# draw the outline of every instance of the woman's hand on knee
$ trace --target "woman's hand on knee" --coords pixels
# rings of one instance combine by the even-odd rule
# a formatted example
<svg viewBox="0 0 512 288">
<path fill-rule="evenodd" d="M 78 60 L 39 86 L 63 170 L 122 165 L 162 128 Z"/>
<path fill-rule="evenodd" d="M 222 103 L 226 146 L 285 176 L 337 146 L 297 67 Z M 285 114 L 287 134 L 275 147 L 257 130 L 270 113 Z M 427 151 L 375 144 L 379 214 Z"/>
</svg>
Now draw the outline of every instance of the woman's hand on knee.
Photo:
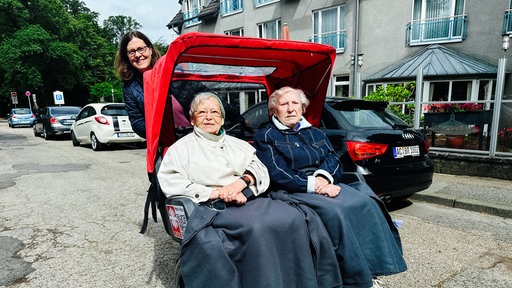
<svg viewBox="0 0 512 288">
<path fill-rule="evenodd" d="M 333 198 L 339 195 L 341 191 L 341 187 L 337 185 L 332 184 L 328 184 L 326 185 L 325 185 L 316 190 L 315 193 L 319 194 Z"/>
</svg>

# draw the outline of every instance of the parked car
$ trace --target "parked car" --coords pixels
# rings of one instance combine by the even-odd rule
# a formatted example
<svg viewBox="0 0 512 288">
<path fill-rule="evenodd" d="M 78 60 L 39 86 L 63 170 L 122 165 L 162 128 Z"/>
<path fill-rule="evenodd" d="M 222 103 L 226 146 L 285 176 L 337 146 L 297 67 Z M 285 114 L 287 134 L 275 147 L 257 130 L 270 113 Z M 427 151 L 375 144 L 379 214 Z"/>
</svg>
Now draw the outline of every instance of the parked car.
<svg viewBox="0 0 512 288">
<path fill-rule="evenodd" d="M 34 122 L 35 118 L 35 116 L 29 108 L 13 108 L 8 115 L 8 123 L 9 127 L 14 128 L 20 126 L 32 126 Z"/>
<path fill-rule="evenodd" d="M 406 198 L 413 194 L 429 187 L 432 182 L 434 168 L 433 163 L 428 156 L 429 144 L 424 134 L 419 130 L 410 128 L 407 124 L 388 110 L 386 102 L 375 102 L 343 97 L 328 97 L 324 105 L 320 127 L 329 138 L 344 167 L 346 172 L 357 172 L 363 176 L 369 186 L 386 202 L 393 199 Z M 268 121 L 267 102 L 265 101 L 254 105 L 242 114 L 248 128 L 232 127 L 227 129 L 228 133 L 251 141 L 256 130 L 264 123 Z"/>
<path fill-rule="evenodd" d="M 56 136 L 63 135 L 69 135 L 71 126 L 75 120 L 76 116 L 80 110 L 80 107 L 74 106 L 49 106 L 44 108 L 40 114 L 37 114 L 36 120 L 34 121 L 33 130 L 35 136 L 42 136 L 46 141 Z"/>
<path fill-rule="evenodd" d="M 97 151 L 102 149 L 107 145 L 122 143 L 135 143 L 142 147 L 145 145 L 145 139 L 138 136 L 132 129 L 124 103 L 93 103 L 87 105 L 82 108 L 71 128 L 71 137 L 73 146 L 78 146 L 84 144 L 90 144 L 93 150 Z"/>
</svg>

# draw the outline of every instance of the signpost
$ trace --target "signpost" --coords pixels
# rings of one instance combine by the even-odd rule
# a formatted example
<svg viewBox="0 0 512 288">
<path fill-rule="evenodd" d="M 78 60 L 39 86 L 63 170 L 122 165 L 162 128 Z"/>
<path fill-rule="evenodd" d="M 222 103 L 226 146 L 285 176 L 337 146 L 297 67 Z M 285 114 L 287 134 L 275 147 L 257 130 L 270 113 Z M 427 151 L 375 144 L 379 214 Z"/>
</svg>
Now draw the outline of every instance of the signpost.
<svg viewBox="0 0 512 288">
<path fill-rule="evenodd" d="M 30 100 L 31 92 L 27 90 L 25 93 L 25 94 L 28 98 L 29 107 L 31 112 L 32 112 L 31 102 Z"/>
<path fill-rule="evenodd" d="M 13 105 L 17 105 L 18 103 L 17 92 L 11 92 L 11 97 L 12 103 Z"/>
<path fill-rule="evenodd" d="M 53 92 L 54 100 L 55 104 L 57 105 L 61 105 L 65 104 L 64 101 L 64 96 L 62 91 L 58 91 L 58 90 Z"/>
</svg>

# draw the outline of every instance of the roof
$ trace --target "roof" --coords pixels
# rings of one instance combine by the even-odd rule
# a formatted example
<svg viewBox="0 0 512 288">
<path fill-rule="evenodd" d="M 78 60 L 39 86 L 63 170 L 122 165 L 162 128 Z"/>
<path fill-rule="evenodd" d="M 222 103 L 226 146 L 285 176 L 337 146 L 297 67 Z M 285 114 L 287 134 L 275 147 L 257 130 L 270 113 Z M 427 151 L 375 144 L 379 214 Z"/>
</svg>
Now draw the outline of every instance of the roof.
<svg viewBox="0 0 512 288">
<path fill-rule="evenodd" d="M 392 65 L 365 78 L 363 82 L 374 82 L 386 80 L 411 79 L 415 78 L 419 67 L 423 65 L 423 77 L 428 78 L 438 78 L 452 76 L 488 76 L 495 76 L 497 73 L 497 67 L 475 58 L 453 50 L 444 47 L 440 45 L 435 44 L 427 47 L 403 59 Z"/>
<path fill-rule="evenodd" d="M 177 27 L 180 27 L 183 23 L 184 22 L 183 18 L 183 14 L 181 10 L 174 16 L 174 17 L 166 26 L 170 29 Z"/>
<path fill-rule="evenodd" d="M 197 15 L 198 19 L 203 20 L 209 18 L 209 17 L 214 18 L 218 15 L 220 8 L 220 1 L 218 0 L 211 0 L 207 6 L 200 10 L 202 11 Z"/>
<path fill-rule="evenodd" d="M 195 17 L 193 18 L 197 18 L 200 20 L 205 20 L 209 18 L 216 18 L 219 12 L 220 8 L 220 0 L 211 0 L 208 4 L 208 5 L 202 8 L 199 14 Z M 184 13 L 180 10 L 166 26 L 170 29 L 177 28 L 181 28 L 181 26 L 185 21 L 184 17 Z"/>
</svg>

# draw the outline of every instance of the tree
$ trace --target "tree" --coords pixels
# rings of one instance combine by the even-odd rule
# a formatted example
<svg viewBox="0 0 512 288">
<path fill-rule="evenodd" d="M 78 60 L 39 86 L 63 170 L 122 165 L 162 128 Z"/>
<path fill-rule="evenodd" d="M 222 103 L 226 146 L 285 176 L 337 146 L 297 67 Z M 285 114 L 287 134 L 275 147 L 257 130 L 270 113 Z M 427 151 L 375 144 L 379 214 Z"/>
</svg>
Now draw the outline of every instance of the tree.
<svg viewBox="0 0 512 288">
<path fill-rule="evenodd" d="M 129 16 L 117 15 L 119 16 L 109 16 L 103 23 L 103 27 L 105 38 L 112 43 L 118 46 L 119 41 L 124 34 L 130 31 L 134 30 L 138 30 L 143 27 L 136 20 Z"/>
</svg>

